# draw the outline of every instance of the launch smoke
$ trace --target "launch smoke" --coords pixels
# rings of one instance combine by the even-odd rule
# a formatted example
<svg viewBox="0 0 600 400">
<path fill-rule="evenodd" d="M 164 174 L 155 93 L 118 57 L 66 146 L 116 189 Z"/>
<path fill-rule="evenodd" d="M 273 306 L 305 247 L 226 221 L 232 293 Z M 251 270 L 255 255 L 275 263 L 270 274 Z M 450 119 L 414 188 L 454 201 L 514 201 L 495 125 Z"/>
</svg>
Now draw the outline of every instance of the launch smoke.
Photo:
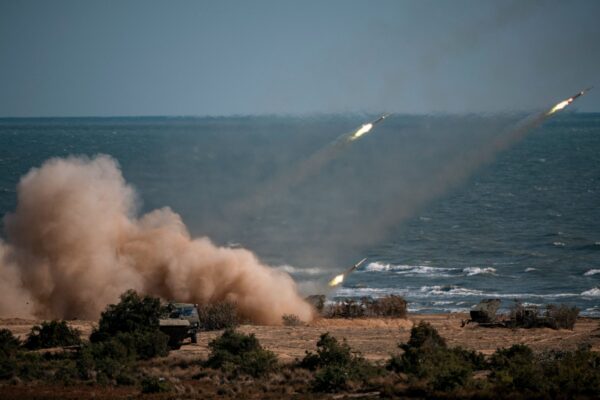
<svg viewBox="0 0 600 400">
<path fill-rule="evenodd" d="M 282 314 L 295 314 L 305 322 L 311 319 L 313 309 L 298 295 L 295 283 L 289 275 L 265 266 L 248 250 L 217 247 L 206 237 L 192 239 L 180 217 L 169 208 L 158 209 L 137 218 L 135 214 L 136 194 L 132 187 L 127 185 L 115 160 L 108 156 L 99 156 L 92 159 L 74 157 L 48 160 L 38 169 L 33 169 L 22 178 L 18 186 L 18 203 L 15 212 L 4 217 L 7 243 L 0 242 L 0 315 L 48 318 L 97 318 L 106 305 L 117 301 L 120 294 L 129 288 L 165 299 L 203 304 L 224 301 L 235 302 L 243 316 L 258 323 L 280 324 Z"/>
</svg>

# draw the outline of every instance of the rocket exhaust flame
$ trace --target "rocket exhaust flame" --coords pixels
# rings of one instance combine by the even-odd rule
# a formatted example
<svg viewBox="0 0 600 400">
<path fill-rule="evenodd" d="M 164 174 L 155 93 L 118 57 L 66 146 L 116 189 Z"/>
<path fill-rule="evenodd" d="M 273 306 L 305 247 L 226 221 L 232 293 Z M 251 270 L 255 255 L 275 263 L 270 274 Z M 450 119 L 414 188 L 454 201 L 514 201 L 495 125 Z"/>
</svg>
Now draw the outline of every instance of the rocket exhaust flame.
<svg viewBox="0 0 600 400">
<path fill-rule="evenodd" d="M 357 140 L 358 139 L 363 135 L 369 132 L 370 132 L 373 127 L 373 124 L 369 123 L 361 126 L 349 139 L 351 141 Z"/>
<path fill-rule="evenodd" d="M 354 271 L 368 259 L 364 258 L 361 260 L 353 266 L 351 267 L 343 273 L 336 276 L 329 282 L 329 287 L 334 287 L 340 284 L 344 281 L 345 277 Z"/>
<path fill-rule="evenodd" d="M 563 109 L 567 106 L 572 102 L 573 102 L 573 98 L 569 98 L 569 99 L 562 101 L 554 106 L 547 114 L 548 115 L 554 114 L 554 113 Z"/>
<path fill-rule="evenodd" d="M 329 286 L 332 287 L 334 287 L 338 285 L 344 281 L 345 274 L 340 274 L 336 276 L 329 282 Z"/>
<path fill-rule="evenodd" d="M 374 126 L 375 125 L 380 122 L 387 118 L 390 114 L 383 114 L 382 116 L 372 122 L 365 124 L 364 124 L 354 132 L 348 137 L 348 141 L 354 141 L 360 138 L 364 135 L 370 132 Z"/>
<path fill-rule="evenodd" d="M 560 102 L 550 109 L 546 114 L 546 116 L 549 116 L 563 109 L 569 105 L 576 99 L 581 96 L 582 96 L 594 87 L 590 87 L 590 88 L 585 89 L 573 96 L 567 99 Z"/>
</svg>

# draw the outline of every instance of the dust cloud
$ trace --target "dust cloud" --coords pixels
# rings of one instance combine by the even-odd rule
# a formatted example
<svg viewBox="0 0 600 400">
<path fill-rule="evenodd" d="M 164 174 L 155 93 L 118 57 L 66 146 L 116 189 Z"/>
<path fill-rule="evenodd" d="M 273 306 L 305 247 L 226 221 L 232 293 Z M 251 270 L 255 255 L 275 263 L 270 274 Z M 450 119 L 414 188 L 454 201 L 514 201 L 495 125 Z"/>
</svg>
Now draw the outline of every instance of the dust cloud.
<svg viewBox="0 0 600 400">
<path fill-rule="evenodd" d="M 97 318 L 106 305 L 117 301 L 120 294 L 129 288 L 165 299 L 203 304 L 221 301 L 234 301 L 243 316 L 257 323 L 280 324 L 282 314 L 295 314 L 304 321 L 312 319 L 312 308 L 299 296 L 294 280 L 287 274 L 264 265 L 248 250 L 217 247 L 206 237 L 192 238 L 179 215 L 168 208 L 157 209 L 138 218 L 135 214 L 137 200 L 135 190 L 125 182 L 117 162 L 109 156 L 101 155 L 91 159 L 79 157 L 57 158 L 46 161 L 40 168 L 34 168 L 22 178 L 18 186 L 18 202 L 15 212 L 4 216 L 7 243 L 0 243 L 0 313 L 13 316 L 34 316 L 44 318 Z"/>
</svg>

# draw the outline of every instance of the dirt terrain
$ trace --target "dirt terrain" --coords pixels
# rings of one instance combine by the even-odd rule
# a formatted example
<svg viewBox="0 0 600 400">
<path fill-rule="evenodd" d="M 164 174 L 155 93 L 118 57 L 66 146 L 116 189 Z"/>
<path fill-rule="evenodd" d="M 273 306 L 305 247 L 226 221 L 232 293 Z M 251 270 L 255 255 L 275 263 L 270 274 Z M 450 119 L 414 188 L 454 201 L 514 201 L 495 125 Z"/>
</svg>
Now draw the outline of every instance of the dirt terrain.
<svg viewBox="0 0 600 400">
<path fill-rule="evenodd" d="M 244 333 L 254 333 L 264 347 L 275 352 L 281 361 L 291 361 L 304 356 L 306 350 L 314 350 L 317 340 L 322 333 L 327 332 L 340 339 L 345 338 L 353 349 L 360 352 L 369 360 L 384 360 L 397 351 L 397 344 L 408 340 L 413 324 L 423 320 L 432 324 L 446 340 L 450 346 L 461 346 L 482 352 L 489 355 L 500 347 L 507 347 L 519 343 L 527 344 L 535 350 L 573 349 L 582 344 L 590 344 L 595 351 L 600 351 L 600 319 L 579 318 L 573 330 L 553 330 L 548 328 L 528 329 L 485 328 L 472 324 L 461 328 L 461 321 L 467 318 L 467 314 L 439 314 L 437 315 L 410 315 L 408 319 L 319 319 L 306 326 L 264 326 L 244 325 L 237 328 Z M 222 332 L 201 332 L 197 344 L 186 343 L 180 350 L 171 352 L 170 357 L 191 358 L 205 358 L 208 353 L 208 343 Z M 7 328 L 23 339 L 34 325 L 42 321 L 0 318 L 0 328 Z M 69 321 L 70 325 L 80 330 L 83 337 L 88 337 L 95 323 L 88 321 Z"/>
</svg>

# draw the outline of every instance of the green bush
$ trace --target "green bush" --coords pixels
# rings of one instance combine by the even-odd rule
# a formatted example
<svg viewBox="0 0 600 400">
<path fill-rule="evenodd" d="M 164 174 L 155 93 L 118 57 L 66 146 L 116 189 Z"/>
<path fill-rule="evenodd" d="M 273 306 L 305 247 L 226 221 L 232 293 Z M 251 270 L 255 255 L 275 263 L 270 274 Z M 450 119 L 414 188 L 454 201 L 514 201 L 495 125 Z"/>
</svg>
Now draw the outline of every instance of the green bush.
<svg viewBox="0 0 600 400">
<path fill-rule="evenodd" d="M 535 396 L 553 398 L 559 397 L 570 398 L 581 396 L 588 396 L 593 397 L 600 393 L 600 354 L 593 352 L 588 349 L 566 352 L 554 352 L 546 354 L 536 354 L 528 347 L 524 345 L 514 345 L 507 349 L 499 349 L 491 356 L 489 365 L 491 372 L 489 379 L 494 387 L 507 393 L 517 393 L 533 397 Z"/>
<path fill-rule="evenodd" d="M 149 331 L 145 332 L 121 333 L 110 339 L 85 345 L 78 353 L 76 359 L 76 366 L 79 378 L 84 380 L 91 379 L 95 376 L 98 383 L 113 383 L 129 385 L 136 383 L 134 376 L 136 361 L 140 359 L 148 359 L 159 356 L 164 356 L 168 354 L 168 349 L 167 345 L 168 337 L 159 331 Z"/>
<path fill-rule="evenodd" d="M 446 342 L 432 325 L 422 320 L 418 325 L 412 327 L 409 341 L 405 344 L 398 345 L 399 347 L 405 350 L 411 348 L 446 348 Z"/>
<path fill-rule="evenodd" d="M 0 329 L 0 357 L 5 356 L 5 357 L 14 356 L 18 351 L 21 345 L 21 341 L 13 335 L 11 331 L 7 329 Z"/>
<path fill-rule="evenodd" d="M 80 334 L 79 330 L 69 327 L 66 321 L 60 321 L 54 320 L 49 322 L 45 321 L 40 325 L 34 326 L 28 336 L 24 344 L 25 347 L 31 350 L 44 348 L 59 347 L 77 345 L 81 343 Z"/>
<path fill-rule="evenodd" d="M 546 382 L 552 385 L 547 391 L 550 397 L 561 397 L 573 398 L 579 396 L 587 396 L 592 397 L 597 396 L 600 392 L 600 354 L 596 352 L 592 352 L 589 348 L 585 348 L 573 352 L 559 353 L 554 353 L 551 360 L 543 363 L 544 373 L 546 377 Z"/>
<path fill-rule="evenodd" d="M 200 330 L 209 331 L 233 328 L 237 327 L 240 323 L 240 319 L 237 311 L 237 307 L 234 303 L 226 302 L 217 302 L 219 303 L 209 304 L 199 307 L 198 312 L 199 312 Z"/>
<path fill-rule="evenodd" d="M 0 380 L 4 380 L 12 378 L 14 376 L 16 367 L 16 363 L 14 359 L 0 354 Z"/>
<path fill-rule="evenodd" d="M 119 303 L 110 305 L 107 308 L 101 315 L 98 328 L 93 331 L 90 340 L 94 342 L 105 340 L 119 333 L 128 333 L 159 330 L 159 319 L 163 311 L 159 299 L 149 296 L 139 296 L 134 290 L 130 290 L 121 295 Z"/>
<path fill-rule="evenodd" d="M 128 347 L 123 343 L 122 338 L 116 337 L 109 340 L 95 343 L 91 343 L 82 347 L 77 356 L 76 365 L 80 379 L 90 379 L 95 376 L 98 383 L 110 383 L 115 381 L 122 376 L 127 376 L 131 374 L 134 368 L 137 356 L 134 348 Z"/>
<path fill-rule="evenodd" d="M 163 378 L 147 377 L 142 380 L 141 384 L 142 388 L 142 393 L 148 394 L 149 393 L 163 393 L 171 391 L 172 388 L 168 381 Z"/>
<path fill-rule="evenodd" d="M 158 329 L 158 318 L 161 311 L 159 300 L 147 296 L 142 298 L 132 291 L 127 291 L 121 298 L 121 302 L 116 305 L 110 305 L 102 315 L 98 329 L 93 332 L 90 343 L 84 346 L 77 355 L 76 364 L 79 377 L 85 380 L 95 378 L 96 382 L 103 384 L 110 384 L 114 383 L 130 385 L 135 383 L 134 373 L 137 360 L 146 360 L 156 357 L 168 355 L 168 345 L 169 337 Z"/>
<path fill-rule="evenodd" d="M 319 340 L 317 343 L 317 353 L 315 354 L 307 351 L 305 357 L 300 363 L 300 367 L 312 370 L 330 365 L 347 365 L 351 363 L 353 357 L 352 350 L 345 340 L 341 343 L 327 332 L 321 335 Z"/>
<path fill-rule="evenodd" d="M 425 380 L 433 390 L 452 390 L 466 385 L 475 370 L 485 368 L 485 360 L 482 354 L 459 348 L 448 348 L 444 340 L 433 326 L 422 321 L 419 325 L 412 327 L 409 341 L 398 345 L 405 352 L 401 355 L 392 356 L 387 365 L 388 369 L 407 374 L 421 380 Z"/>
<path fill-rule="evenodd" d="M 540 363 L 536 361 L 533 351 L 527 345 L 518 344 L 506 349 L 499 349 L 494 353 L 490 359 L 490 368 L 492 372 L 489 379 L 493 385 L 506 392 L 520 392 L 541 393 L 546 391 L 546 384 Z"/>
<path fill-rule="evenodd" d="M 299 366 L 310 370 L 316 371 L 314 380 L 312 386 L 314 391 L 323 392 L 333 392 L 348 389 L 351 382 L 364 382 L 379 373 L 379 370 L 358 354 L 354 353 L 346 341 L 340 342 L 328 333 L 323 333 L 317 343 L 317 353 L 307 352 L 305 357 L 300 361 Z"/>
<path fill-rule="evenodd" d="M 89 341 L 99 346 L 92 346 L 94 358 L 101 365 L 108 365 L 103 370 L 109 371 L 105 374 L 112 379 L 117 377 L 111 370 L 112 360 L 117 360 L 127 357 L 135 359 L 148 359 L 168 355 L 168 345 L 169 337 L 159 330 L 159 318 L 163 311 L 159 299 L 148 296 L 141 297 L 132 289 L 123 294 L 118 304 L 109 305 L 101 315 L 98 328 L 93 331 Z M 104 353 L 109 350 L 113 353 L 105 357 Z M 105 345 L 100 344 L 107 341 Z M 127 351 L 122 351 L 123 347 Z"/>
<path fill-rule="evenodd" d="M 62 383 L 65 385 L 71 385 L 75 383 L 79 378 L 79 376 L 76 361 L 71 359 L 64 359 L 59 362 L 54 368 L 54 373 L 51 379 L 55 382 L 57 381 Z"/>
<path fill-rule="evenodd" d="M 43 357 L 37 353 L 25 352 L 17 353 L 16 366 L 16 375 L 20 378 L 27 381 L 42 379 L 50 372 L 48 368 L 46 368 Z"/>
<path fill-rule="evenodd" d="M 313 390 L 319 392 L 335 392 L 347 389 L 350 378 L 347 367 L 342 365 L 337 365 L 333 364 L 322 368 L 317 371 L 312 386 Z"/>
<path fill-rule="evenodd" d="M 219 368 L 228 371 L 235 371 L 257 377 L 265 375 L 274 370 L 277 363 L 277 359 L 274 353 L 264 349 L 253 334 L 247 335 L 236 332 L 231 329 L 227 329 L 222 335 L 209 343 L 210 353 L 206 366 L 213 368 Z"/>
<path fill-rule="evenodd" d="M 9 379 L 14 376 L 16 367 L 15 357 L 20 349 L 21 343 L 19 339 L 13 335 L 11 331 L 7 329 L 0 329 L 0 380 Z"/>
<path fill-rule="evenodd" d="M 146 331 L 144 332 L 120 333 L 114 338 L 119 341 L 126 347 L 135 351 L 136 358 L 145 360 L 157 357 L 167 356 L 169 351 L 169 345 L 168 347 L 169 338 L 167 335 L 159 331 Z"/>
</svg>

